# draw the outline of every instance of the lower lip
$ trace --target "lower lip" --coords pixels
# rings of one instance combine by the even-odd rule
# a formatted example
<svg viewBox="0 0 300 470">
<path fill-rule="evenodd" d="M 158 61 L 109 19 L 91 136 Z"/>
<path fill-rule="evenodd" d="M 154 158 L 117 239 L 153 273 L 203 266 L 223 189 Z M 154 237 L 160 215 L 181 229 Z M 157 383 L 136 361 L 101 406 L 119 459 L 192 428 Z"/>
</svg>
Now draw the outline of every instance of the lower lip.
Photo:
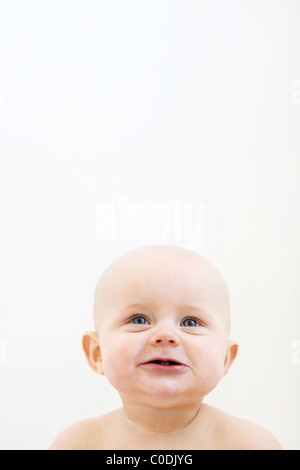
<svg viewBox="0 0 300 470">
<path fill-rule="evenodd" d="M 184 372 L 187 368 L 188 367 L 183 364 L 170 365 L 166 365 L 155 363 L 143 363 L 145 364 L 141 364 L 143 368 L 150 371 L 159 372 L 172 372 L 177 373 Z"/>
</svg>

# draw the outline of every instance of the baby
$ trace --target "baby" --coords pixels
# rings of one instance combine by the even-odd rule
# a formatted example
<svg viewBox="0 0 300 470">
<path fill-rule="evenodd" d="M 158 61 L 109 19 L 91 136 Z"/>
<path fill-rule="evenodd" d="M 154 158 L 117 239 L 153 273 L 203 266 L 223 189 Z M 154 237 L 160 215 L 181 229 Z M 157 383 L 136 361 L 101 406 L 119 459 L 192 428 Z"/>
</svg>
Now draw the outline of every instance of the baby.
<svg viewBox="0 0 300 470">
<path fill-rule="evenodd" d="M 139 248 L 120 256 L 105 270 L 96 287 L 94 309 L 94 320 L 95 330 L 85 333 L 82 340 L 84 352 L 91 368 L 98 374 L 105 375 L 110 383 L 119 392 L 123 407 L 99 417 L 81 421 L 70 426 L 57 437 L 50 448 L 54 450 L 81 449 L 129 450 L 148 449 L 170 449 L 270 450 L 281 449 L 280 443 L 267 431 L 255 424 L 229 415 L 203 403 L 204 397 L 212 391 L 228 371 L 237 354 L 238 346 L 236 342 L 228 339 L 230 327 L 230 308 L 228 290 L 223 278 L 210 262 L 194 252 L 175 246 L 156 245 Z"/>
</svg>

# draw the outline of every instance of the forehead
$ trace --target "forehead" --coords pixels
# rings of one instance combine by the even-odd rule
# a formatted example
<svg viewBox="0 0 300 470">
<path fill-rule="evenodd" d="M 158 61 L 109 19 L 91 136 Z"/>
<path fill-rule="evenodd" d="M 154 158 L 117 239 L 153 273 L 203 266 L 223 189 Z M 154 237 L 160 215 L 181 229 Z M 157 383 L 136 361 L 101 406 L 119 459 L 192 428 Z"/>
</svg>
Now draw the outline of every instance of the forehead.
<svg viewBox="0 0 300 470">
<path fill-rule="evenodd" d="M 95 312 L 101 307 L 101 311 L 110 310 L 118 310 L 138 302 L 158 306 L 181 305 L 186 304 L 204 309 L 212 314 L 228 308 L 228 298 L 226 285 L 217 270 L 207 261 L 198 255 L 184 250 L 157 249 L 157 250 L 139 250 L 114 262 L 102 276 L 96 290 Z"/>
<path fill-rule="evenodd" d="M 204 280 L 207 287 L 209 286 L 209 279 L 203 279 L 203 272 L 189 260 L 161 259 L 148 259 L 142 258 L 135 261 L 128 267 L 115 272 L 115 282 L 111 284 L 112 288 L 119 297 L 120 300 L 138 296 L 142 299 L 149 300 L 154 299 L 161 300 L 174 299 L 184 297 L 189 298 L 198 296 L 204 293 Z"/>
</svg>

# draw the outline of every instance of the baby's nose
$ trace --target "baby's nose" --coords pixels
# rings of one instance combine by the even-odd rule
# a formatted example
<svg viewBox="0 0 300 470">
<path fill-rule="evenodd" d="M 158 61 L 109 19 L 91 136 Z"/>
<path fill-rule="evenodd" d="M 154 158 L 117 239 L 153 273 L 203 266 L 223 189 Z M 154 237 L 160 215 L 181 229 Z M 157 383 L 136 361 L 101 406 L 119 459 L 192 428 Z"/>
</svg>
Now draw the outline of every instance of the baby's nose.
<svg viewBox="0 0 300 470">
<path fill-rule="evenodd" d="M 162 327 L 155 329 L 157 330 L 153 332 L 151 339 L 151 343 L 154 345 L 165 345 L 167 344 L 171 346 L 177 346 L 179 343 L 179 337 L 175 330 L 173 328 L 165 326 L 166 327 Z"/>
</svg>

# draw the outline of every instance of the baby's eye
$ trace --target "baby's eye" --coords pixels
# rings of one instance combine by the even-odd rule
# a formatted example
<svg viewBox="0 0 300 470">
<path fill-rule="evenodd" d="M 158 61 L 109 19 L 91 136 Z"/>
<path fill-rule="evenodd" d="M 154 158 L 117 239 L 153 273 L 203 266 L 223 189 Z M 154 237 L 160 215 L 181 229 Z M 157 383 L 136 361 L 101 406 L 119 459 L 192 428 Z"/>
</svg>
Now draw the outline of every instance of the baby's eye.
<svg viewBox="0 0 300 470">
<path fill-rule="evenodd" d="M 192 318 L 187 318 L 184 320 L 183 321 L 180 326 L 189 327 L 194 327 L 201 326 L 199 322 L 196 319 Z"/>
<path fill-rule="evenodd" d="M 149 323 L 147 319 L 147 318 L 142 315 L 137 315 L 131 318 L 131 323 L 141 325 L 147 324 Z"/>
</svg>

